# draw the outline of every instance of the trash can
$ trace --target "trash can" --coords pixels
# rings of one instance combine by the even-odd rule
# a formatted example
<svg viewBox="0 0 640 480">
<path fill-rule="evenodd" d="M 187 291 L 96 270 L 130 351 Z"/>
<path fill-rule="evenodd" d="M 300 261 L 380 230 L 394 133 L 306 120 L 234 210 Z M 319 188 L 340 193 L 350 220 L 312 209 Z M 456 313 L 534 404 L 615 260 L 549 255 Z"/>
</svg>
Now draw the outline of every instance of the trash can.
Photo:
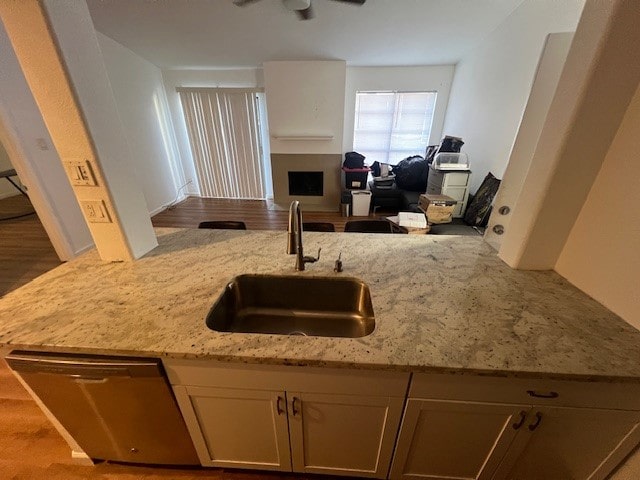
<svg viewBox="0 0 640 480">
<path fill-rule="evenodd" d="M 351 190 L 352 200 L 352 216 L 368 216 L 370 207 L 371 199 L 371 191 L 367 190 Z"/>
<path fill-rule="evenodd" d="M 344 217 L 349 217 L 351 212 L 351 204 L 352 200 L 350 191 L 343 191 L 341 195 L 341 215 Z"/>
</svg>

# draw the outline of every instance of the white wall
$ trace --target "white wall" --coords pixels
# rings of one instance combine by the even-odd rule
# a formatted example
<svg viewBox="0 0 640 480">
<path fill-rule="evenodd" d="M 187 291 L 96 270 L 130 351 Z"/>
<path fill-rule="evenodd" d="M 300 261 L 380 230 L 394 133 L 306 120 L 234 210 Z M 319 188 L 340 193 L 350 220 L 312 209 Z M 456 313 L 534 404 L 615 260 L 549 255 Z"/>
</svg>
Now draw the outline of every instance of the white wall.
<svg viewBox="0 0 640 480">
<path fill-rule="evenodd" d="M 264 63 L 265 91 L 267 101 L 271 152 L 281 154 L 298 153 L 317 154 L 342 154 L 346 72 L 346 61 L 338 61 L 273 61 Z M 300 137 L 328 136 L 327 140 L 285 140 L 277 137 Z"/>
<path fill-rule="evenodd" d="M 186 185 L 181 191 L 190 194 L 198 194 L 197 179 L 185 123 L 179 96 L 176 91 L 176 87 L 259 88 L 263 86 L 262 70 L 254 68 L 246 69 L 198 70 L 162 70 L 162 74 L 172 123 L 175 134 L 182 170 L 179 180 L 179 187 Z M 188 181 L 193 183 L 187 185 Z"/>
<path fill-rule="evenodd" d="M 619 315 L 636 328 L 640 329 L 640 296 L 638 292 L 638 280 L 640 276 L 640 222 L 638 215 L 640 200 L 640 190 L 637 183 L 640 178 L 640 137 L 637 133 L 640 129 L 640 89 L 638 89 L 629 107 L 622 123 L 556 264 L 555 270 L 579 288 Z"/>
<path fill-rule="evenodd" d="M 457 64 L 444 125 L 443 134 L 462 137 L 465 142 L 463 149 L 470 157 L 472 170 L 471 193 L 475 192 L 488 171 L 501 178 L 506 167 L 511 149 L 529 93 L 546 36 L 552 32 L 575 31 L 585 0 L 525 0 L 510 16 L 475 49 L 467 53 L 461 62 Z"/>
<path fill-rule="evenodd" d="M 344 119 L 343 152 L 348 152 L 353 150 L 356 92 L 361 91 L 382 91 L 386 90 L 409 91 L 434 91 L 438 92 L 429 144 L 438 144 L 442 137 L 444 120 L 454 74 L 455 66 L 451 65 L 441 66 L 385 67 L 347 67 Z M 424 155 L 424 151 L 415 153 Z"/>
<path fill-rule="evenodd" d="M 120 117 L 125 129 L 125 134 L 131 153 L 130 171 L 135 175 L 137 184 L 141 188 L 151 216 L 176 199 L 181 173 L 181 169 L 167 105 L 162 75 L 160 69 L 112 39 L 100 33 L 96 32 Z"/>
<path fill-rule="evenodd" d="M 22 181 L 28 186 L 31 201 L 59 257 L 63 260 L 69 260 L 92 246 L 93 241 L 77 201 L 44 122 L 23 74 L 2 22 L 0 22 L 0 111 L 0 141 L 11 157 L 13 166 L 19 173 Z M 1 181 L 13 189 L 5 179 Z M 45 150 L 38 146 L 39 141 Z"/>
</svg>

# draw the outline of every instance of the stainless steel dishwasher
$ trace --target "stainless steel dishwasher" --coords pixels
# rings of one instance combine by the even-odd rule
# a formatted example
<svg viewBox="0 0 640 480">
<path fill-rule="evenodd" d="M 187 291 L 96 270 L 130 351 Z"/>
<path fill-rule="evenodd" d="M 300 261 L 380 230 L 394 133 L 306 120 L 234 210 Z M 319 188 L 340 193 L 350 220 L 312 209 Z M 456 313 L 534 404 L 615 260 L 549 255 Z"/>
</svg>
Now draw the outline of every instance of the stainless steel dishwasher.
<svg viewBox="0 0 640 480">
<path fill-rule="evenodd" d="M 134 358 L 14 351 L 6 357 L 7 362 L 22 378 L 89 456 L 95 459 L 140 463 L 178 465 L 200 465 L 195 450 L 161 365 L 159 359 Z"/>
</svg>

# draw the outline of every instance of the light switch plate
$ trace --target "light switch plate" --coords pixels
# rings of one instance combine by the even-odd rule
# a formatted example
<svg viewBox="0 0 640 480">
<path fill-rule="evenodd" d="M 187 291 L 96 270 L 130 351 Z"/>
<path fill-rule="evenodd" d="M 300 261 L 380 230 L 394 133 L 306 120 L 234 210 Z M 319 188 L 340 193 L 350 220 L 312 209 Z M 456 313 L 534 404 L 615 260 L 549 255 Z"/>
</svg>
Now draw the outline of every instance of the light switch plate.
<svg viewBox="0 0 640 480">
<path fill-rule="evenodd" d="M 79 161 L 74 160 L 70 161 L 65 161 L 65 166 L 67 174 L 73 186 L 96 186 L 97 182 L 90 162 L 87 160 L 81 160 Z"/>
<path fill-rule="evenodd" d="M 103 200 L 82 200 L 80 204 L 88 222 L 93 223 L 112 223 L 105 203 Z"/>
</svg>

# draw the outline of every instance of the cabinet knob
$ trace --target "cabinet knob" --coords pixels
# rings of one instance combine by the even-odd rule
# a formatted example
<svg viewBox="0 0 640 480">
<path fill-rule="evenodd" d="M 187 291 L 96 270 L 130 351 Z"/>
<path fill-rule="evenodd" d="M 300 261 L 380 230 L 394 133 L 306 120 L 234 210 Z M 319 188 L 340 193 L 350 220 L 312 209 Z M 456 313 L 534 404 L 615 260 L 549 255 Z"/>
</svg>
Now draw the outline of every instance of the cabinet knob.
<svg viewBox="0 0 640 480">
<path fill-rule="evenodd" d="M 504 226 L 499 224 L 493 226 L 492 231 L 498 235 L 502 235 L 504 232 Z"/>
<path fill-rule="evenodd" d="M 510 207 L 505 205 L 506 206 L 501 206 L 498 210 L 498 212 L 502 215 L 506 215 L 510 213 Z"/>
</svg>

